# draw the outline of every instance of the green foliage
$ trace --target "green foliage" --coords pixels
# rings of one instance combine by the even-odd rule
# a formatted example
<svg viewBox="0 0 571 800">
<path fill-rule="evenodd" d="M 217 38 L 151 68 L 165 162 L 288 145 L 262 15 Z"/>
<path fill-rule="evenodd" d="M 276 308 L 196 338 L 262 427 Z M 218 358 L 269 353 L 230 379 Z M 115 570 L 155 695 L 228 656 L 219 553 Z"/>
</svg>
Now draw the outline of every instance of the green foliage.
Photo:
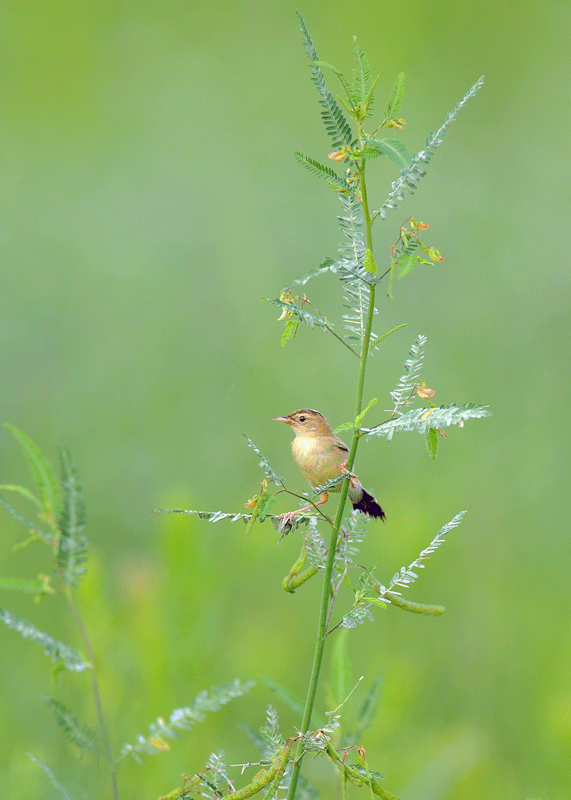
<svg viewBox="0 0 571 800">
<path fill-rule="evenodd" d="M 425 346 L 428 338 L 420 334 L 413 343 L 409 352 L 409 357 L 404 364 L 405 374 L 400 378 L 396 388 L 390 393 L 395 405 L 394 404 L 393 414 L 397 413 L 403 407 L 410 403 L 413 398 L 415 389 L 420 380 L 420 373 L 423 363 Z"/>
<path fill-rule="evenodd" d="M 402 168 L 407 168 L 411 162 L 411 158 L 402 142 L 398 140 L 391 138 L 378 139 L 374 138 L 367 138 L 365 147 L 361 152 L 361 156 L 365 158 L 375 158 L 382 155 L 386 156 L 398 166 Z"/>
<path fill-rule="evenodd" d="M 283 485 L 283 480 L 277 476 L 277 475 L 270 465 L 269 461 L 246 434 L 243 434 L 249 446 L 260 459 L 259 465 L 264 471 L 267 477 L 277 484 Z"/>
<path fill-rule="evenodd" d="M 10 431 L 18 443 L 39 493 L 41 502 L 35 499 L 36 504 L 41 508 L 43 517 L 51 526 L 55 528 L 55 519 L 61 508 L 61 491 L 59 482 L 50 464 L 39 448 L 28 435 L 12 425 L 5 423 L 5 427 Z M 20 493 L 30 497 L 30 493 L 19 488 Z"/>
<path fill-rule="evenodd" d="M 5 609 L 0 608 L 0 621 L 10 628 L 18 632 L 23 638 L 39 643 L 44 649 L 44 653 L 51 658 L 54 663 L 59 664 L 71 671 L 81 671 L 92 668 L 90 664 L 73 648 L 55 639 L 48 634 L 37 629 L 32 623 Z"/>
<path fill-rule="evenodd" d="M 56 778 L 52 770 L 41 760 L 31 753 L 28 753 L 29 758 L 37 764 L 47 774 L 50 784 L 67 800 L 74 800 L 74 798 Z"/>
<path fill-rule="evenodd" d="M 125 744 L 121 750 L 120 759 L 130 755 L 139 763 L 143 763 L 139 754 L 156 755 L 164 749 L 161 745 L 163 738 L 179 738 L 179 732 L 188 730 L 195 724 L 204 720 L 207 714 L 217 712 L 230 701 L 244 695 L 255 685 L 253 681 L 242 682 L 236 679 L 232 683 L 211 688 L 210 693 L 203 691 L 197 695 L 189 706 L 172 711 L 168 722 L 161 717 L 149 725 L 149 736 L 138 735 L 136 744 Z"/>
<path fill-rule="evenodd" d="M 384 599 L 398 587 L 405 588 L 415 582 L 418 577 L 414 570 L 425 567 L 423 563 L 445 540 L 444 537 L 452 530 L 460 524 L 467 512 L 462 510 L 448 523 L 441 528 L 431 542 L 408 567 L 402 567 L 393 577 L 387 588 L 379 584 L 379 596 Z"/>
<path fill-rule="evenodd" d="M 294 151 L 294 155 L 298 162 L 310 172 L 318 177 L 322 177 L 334 188 L 346 192 L 351 190 L 350 185 L 331 168 L 322 164 L 298 151 Z"/>
<path fill-rule="evenodd" d="M 355 67 L 351 84 L 336 67 L 319 60 L 303 19 L 298 15 L 304 45 L 310 64 L 312 80 L 319 92 L 322 120 L 336 150 L 329 158 L 350 165 L 341 177 L 331 168 L 296 150 L 296 160 L 313 174 L 324 179 L 337 191 L 342 207 L 338 220 L 342 239 L 337 260 L 325 259 L 319 268 L 290 283 L 279 299 L 268 301 L 280 307 L 286 325 L 281 344 L 293 339 L 300 323 L 330 333 L 359 359 L 356 408 L 352 423 L 343 424 L 336 430 L 351 430 L 353 437 L 346 468 L 351 471 L 361 438 L 384 437 L 390 442 L 395 432 L 415 430 L 425 435 L 429 455 L 436 459 L 439 429 L 489 414 L 484 405 L 472 404 L 434 406 L 430 400 L 434 393 L 421 378 L 426 337 L 418 336 L 411 348 L 403 374 L 391 396 L 394 406 L 389 420 L 369 428 L 361 428 L 364 416 L 376 402 L 375 398 L 363 409 L 364 386 L 368 356 L 401 324 L 379 337 L 372 332 L 377 285 L 389 274 L 389 297 L 395 276 L 404 277 L 419 264 L 443 260 L 436 248 L 423 245 L 418 234 L 428 226 L 411 217 L 400 226 L 399 238 L 391 250 L 390 266 L 383 271 L 373 253 L 372 222 L 415 190 L 417 180 L 425 175 L 424 167 L 464 104 L 480 88 L 481 80 L 465 95 L 436 133 L 429 134 L 424 149 L 411 158 L 399 140 L 378 137 L 380 127 L 401 128 L 405 121 L 397 117 L 403 100 L 404 76 L 399 74 L 387 104 L 385 118 L 373 133 L 364 132 L 364 123 L 372 114 L 376 83 L 363 50 L 354 39 Z M 282 585 L 291 593 L 317 574 L 323 575 L 322 598 L 313 670 L 288 791 L 288 800 L 300 797 L 300 769 L 304 752 L 326 753 L 340 769 L 342 780 L 368 786 L 371 793 L 386 798 L 394 797 L 377 784 L 381 774 L 371 771 L 364 758 L 352 767 L 331 747 L 331 737 L 341 724 L 341 711 L 349 694 L 350 670 L 345 638 L 339 635 L 333 654 L 329 698 L 335 710 L 329 713 L 329 722 L 318 731 L 310 730 L 325 641 L 332 633 L 374 620 L 372 608 L 394 606 L 411 612 L 438 616 L 443 608 L 402 599 L 399 590 L 418 579 L 415 571 L 442 542 L 445 534 L 461 522 L 464 511 L 441 529 L 413 563 L 396 573 L 387 588 L 374 577 L 375 567 L 354 566 L 370 518 L 357 511 L 343 517 L 351 476 L 344 473 L 316 489 L 314 497 L 335 489 L 340 492 L 340 501 L 334 521 L 317 509 L 297 515 L 286 515 L 277 529 L 283 534 L 303 522 L 305 527 L 302 552 Z M 307 296 L 293 297 L 291 289 L 326 275 L 335 275 L 343 290 L 345 343 Z M 375 213 L 370 213 L 365 177 L 367 163 L 383 154 L 402 169 L 385 203 Z M 263 491 L 246 505 L 256 508 L 253 514 L 187 511 L 210 521 L 246 519 L 251 526 L 268 495 L 268 485 L 272 480 L 282 491 L 307 501 L 305 495 L 289 491 L 260 450 L 246 437 L 264 472 Z M 287 758 L 275 711 L 270 707 L 265 728 L 249 735 L 258 745 Z M 371 721 L 379 699 L 380 677 L 375 682 L 362 709 L 353 745 Z M 353 603 L 336 625 L 331 624 L 332 611 L 354 571 Z M 339 104 L 327 87 L 322 69 L 332 69 L 346 93 Z M 417 396 L 428 403 L 428 407 L 408 409 Z M 253 784 L 235 794 L 236 799 L 251 795 Z M 356 127 L 354 133 L 341 105 Z M 276 517 L 265 515 L 276 526 Z M 328 537 L 322 531 L 323 525 L 330 531 Z"/>
<path fill-rule="evenodd" d="M 298 21 L 302 34 L 305 49 L 310 62 L 312 76 L 312 80 L 321 97 L 320 104 L 322 108 L 321 115 L 328 134 L 331 138 L 334 147 L 351 146 L 353 138 L 350 126 L 343 113 L 332 94 L 327 88 L 324 76 L 319 66 L 319 60 L 311 39 L 301 15 L 297 11 Z"/>
<path fill-rule="evenodd" d="M 8 512 L 12 516 L 25 527 L 31 530 L 33 534 L 29 541 L 34 541 L 43 540 L 54 543 L 55 539 L 54 535 L 39 528 L 36 522 L 29 520 L 21 514 L 10 504 L 0 496 L 0 503 Z"/>
<path fill-rule="evenodd" d="M 356 66 L 353 75 L 353 84 L 350 91 L 350 97 L 355 107 L 361 106 L 369 115 L 371 112 L 371 104 L 374 96 L 373 93 L 376 81 L 373 80 L 369 63 L 367 58 L 361 46 L 358 45 L 356 37 L 353 37 L 353 51 Z"/>
<path fill-rule="evenodd" d="M 337 270 L 337 262 L 327 256 L 323 261 L 320 266 L 316 269 L 299 278 L 293 279 L 283 291 L 284 293 L 296 286 L 304 286 L 311 280 L 316 277 L 330 273 L 335 273 Z"/>
<path fill-rule="evenodd" d="M 431 427 L 425 435 L 425 440 L 428 454 L 430 455 L 433 460 L 436 460 L 438 451 L 438 433 L 437 429 Z"/>
<path fill-rule="evenodd" d="M 363 428 L 362 432 L 370 436 L 386 437 L 389 442 L 395 433 L 406 431 L 416 431 L 422 434 L 428 433 L 432 427 L 438 429 L 453 425 L 463 427 L 463 423 L 468 419 L 483 418 L 491 415 L 486 404 L 479 404 L 470 403 L 461 405 L 451 404 L 429 409 L 423 408 L 411 410 L 399 417 L 380 424 L 372 428 Z"/>
<path fill-rule="evenodd" d="M 292 303 L 286 301 L 263 298 L 261 298 L 272 304 L 280 307 L 294 316 L 300 321 L 308 325 L 308 327 L 312 328 L 316 325 L 326 332 L 331 326 L 327 321 L 316 315 L 306 311 L 302 308 Z"/>
<path fill-rule="evenodd" d="M 68 449 L 62 448 L 60 452 L 62 476 L 62 484 L 64 492 L 63 505 L 59 520 L 60 535 L 58 553 L 58 560 L 65 582 L 71 586 L 76 587 L 87 570 L 85 566 L 88 556 L 88 541 L 86 536 L 83 532 L 86 521 L 86 514 L 82 487 L 75 464 Z"/>
<path fill-rule="evenodd" d="M 66 738 L 74 744 L 80 751 L 84 750 L 92 753 L 95 751 L 96 743 L 95 733 L 91 730 L 83 723 L 79 719 L 73 712 L 62 703 L 54 698 L 44 697 L 43 699 L 47 706 L 53 713 L 59 727 L 64 731 Z"/>
<path fill-rule="evenodd" d="M 386 113 L 386 119 L 393 119 L 399 115 L 404 95 L 404 73 L 401 72 L 397 75 L 394 87 L 387 102 Z"/>
<path fill-rule="evenodd" d="M 348 630 L 373 619 L 373 608 L 395 608 L 437 617 L 445 609 L 404 599 L 399 591 L 414 583 L 429 556 L 441 545 L 447 533 L 461 522 L 464 511 L 444 526 L 413 562 L 395 573 L 386 587 L 375 577 L 376 565 L 364 566 L 359 553 L 371 519 L 357 510 L 344 514 L 350 487 L 355 490 L 354 464 L 360 441 L 385 437 L 388 443 L 396 432 L 417 431 L 424 435 L 429 454 L 436 459 L 439 430 L 490 414 L 484 404 L 432 405 L 433 392 L 421 378 L 426 337 L 420 335 L 413 344 L 403 374 L 391 396 L 394 405 L 389 419 L 369 428 L 360 427 L 377 398 L 364 405 L 368 358 L 401 324 L 380 336 L 372 332 L 377 288 L 387 278 L 389 297 L 394 279 L 410 274 L 417 265 L 442 260 L 437 248 L 424 246 L 417 233 L 428 226 L 409 217 L 402 225 L 391 255 L 375 253 L 371 224 L 414 192 L 433 154 L 464 105 L 480 88 L 482 79 L 474 85 L 412 159 L 399 139 L 382 135 L 381 128 L 401 129 L 405 121 L 399 118 L 404 92 L 404 75 L 398 75 L 383 118 L 373 131 L 364 131 L 375 110 L 376 78 L 361 46 L 353 39 L 354 72 L 349 82 L 340 71 L 319 59 L 302 17 L 297 14 L 314 84 L 318 92 L 322 120 L 335 150 L 328 158 L 344 165 L 342 174 L 297 150 L 294 157 L 308 171 L 327 182 L 337 193 L 342 207 L 338 218 L 341 241 L 337 260 L 325 258 L 317 269 L 291 282 L 278 299 L 266 301 L 279 307 L 285 326 L 280 344 L 293 340 L 300 325 L 320 329 L 352 352 L 352 366 L 358 362 L 354 413 L 345 417 L 355 420 L 338 429 L 352 431 L 347 470 L 306 494 L 291 491 L 251 439 L 245 436 L 264 474 L 261 490 L 245 505 L 252 513 L 174 509 L 162 513 L 184 513 L 210 522 L 243 521 L 250 530 L 254 523 L 269 520 L 282 538 L 300 525 L 301 553 L 282 585 L 290 593 L 318 574 L 322 586 L 313 668 L 305 706 L 286 688 L 267 680 L 277 700 L 303 716 L 299 729 L 287 736 L 281 733 L 277 709 L 268 705 L 264 724 L 256 731 L 243 727 L 262 754 L 262 768 L 247 785 L 236 791 L 221 750 L 211 755 L 204 769 L 164 797 L 169 800 L 197 795 L 242 800 L 263 791 L 268 799 L 287 791 L 289 800 L 319 796 L 300 771 L 305 755 L 329 758 L 338 771 L 343 797 L 349 782 L 385 800 L 395 800 L 379 783 L 383 775 L 369 768 L 361 737 L 374 718 L 380 700 L 381 676 L 376 675 L 360 707 L 353 732 L 342 736 L 342 723 L 350 711 L 353 686 Z M 68 602 L 91 662 L 92 648 L 72 594 L 87 571 L 88 541 L 85 532 L 86 515 L 81 482 L 69 450 L 61 450 L 61 485 L 41 451 L 27 435 L 8 425 L 24 455 L 37 492 L 7 483 L 1 487 L 36 505 L 44 531 L 0 497 L 3 507 L 32 533 L 28 541 L 47 542 L 55 558 L 58 586 Z M 61 700 L 44 699 L 69 741 L 86 753 L 102 754 L 109 765 L 114 799 L 119 795 L 94 667 L 76 651 L 11 613 L 0 609 L 0 620 L 26 638 L 38 642 L 57 665 L 75 671 L 92 670 L 94 702 L 99 720 L 101 748 L 95 746 L 95 736 Z M 237 681 L 199 693 L 191 704 L 149 724 L 149 733 L 122 747 L 121 758 L 154 755 L 169 748 L 168 742 L 249 690 L 254 683 Z M 303 295 L 294 298 L 290 289 L 326 275 L 336 278 L 344 335 Z M 384 204 L 371 213 L 367 175 L 383 155 L 401 170 Z M 328 699 L 331 709 L 323 719 L 314 711 L 325 643 L 332 642 L 331 676 Z M 0 587 L 42 596 L 54 592 L 49 578 L 34 580 L 3 579 Z M 273 515 L 272 510 L 281 492 L 309 504 L 301 516 Z M 339 494 L 339 505 L 333 520 L 314 504 L 317 497 L 332 490 Z M 331 69 L 346 95 L 336 98 L 326 85 L 323 69 Z M 34 757 L 57 789 L 70 798 L 48 767 Z M 409 408 L 417 396 L 428 403 L 423 408 Z M 348 763 L 352 750 L 357 752 L 356 764 Z"/>
<path fill-rule="evenodd" d="M 399 177 L 392 185 L 392 190 L 380 208 L 375 214 L 385 219 L 387 209 L 400 209 L 400 203 L 416 191 L 418 181 L 426 175 L 426 171 L 422 165 L 429 163 L 434 152 L 443 142 L 443 138 L 450 126 L 469 99 L 473 97 L 481 87 L 484 81 L 483 75 L 466 93 L 463 98 L 446 117 L 445 121 L 435 133 L 431 132 L 427 137 L 424 148 L 413 155 L 409 165 L 401 170 Z"/>
</svg>

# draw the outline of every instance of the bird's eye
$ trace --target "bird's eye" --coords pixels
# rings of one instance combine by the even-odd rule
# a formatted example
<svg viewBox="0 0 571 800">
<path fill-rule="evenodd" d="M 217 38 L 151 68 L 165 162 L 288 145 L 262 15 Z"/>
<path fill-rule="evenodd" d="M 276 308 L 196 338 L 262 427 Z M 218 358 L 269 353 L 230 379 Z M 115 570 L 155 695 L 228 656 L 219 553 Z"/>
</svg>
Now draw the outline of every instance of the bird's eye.
<svg viewBox="0 0 571 800">
<path fill-rule="evenodd" d="M 302 415 L 302 416 L 299 417 L 299 422 L 302 422 L 306 421 L 306 417 Z"/>
</svg>

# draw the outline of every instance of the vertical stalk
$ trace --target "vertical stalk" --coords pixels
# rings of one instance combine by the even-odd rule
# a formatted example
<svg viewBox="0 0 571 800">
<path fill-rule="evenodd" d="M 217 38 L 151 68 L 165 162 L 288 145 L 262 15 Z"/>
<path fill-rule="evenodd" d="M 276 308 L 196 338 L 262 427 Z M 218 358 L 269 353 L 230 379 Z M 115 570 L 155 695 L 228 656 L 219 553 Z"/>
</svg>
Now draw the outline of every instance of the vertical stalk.
<svg viewBox="0 0 571 800">
<path fill-rule="evenodd" d="M 103 706 L 99 689 L 99 685 L 95 669 L 95 658 L 93 649 L 88 635 L 74 600 L 70 586 L 65 582 L 58 558 L 57 565 L 58 572 L 64 588 L 65 594 L 79 631 L 91 665 L 92 687 L 101 736 L 103 755 L 109 766 L 113 800 L 119 800 L 117 778 L 107 728 L 104 717 Z"/>
<path fill-rule="evenodd" d="M 304 711 L 301 730 L 302 734 L 306 734 L 310 727 L 322 662 L 326 635 L 326 631 L 330 600 L 330 592 L 336 547 L 349 488 L 349 481 L 345 480 L 342 487 L 338 509 L 331 532 L 323 582 L 315 650 L 311 676 Z M 375 286 L 370 286 L 367 319 L 360 360 L 355 411 L 355 419 L 360 415 L 362 408 L 365 374 L 371 336 L 372 323 L 374 311 Z M 372 234 L 365 180 L 365 160 L 356 166 L 359 178 L 366 230 L 367 248 L 372 252 Z M 299 742 L 293 765 L 287 800 L 294 800 L 303 756 L 303 742 Z M 351 471 L 355 458 L 360 435 L 355 427 L 353 434 L 349 457 L 347 463 L 347 469 Z"/>
</svg>

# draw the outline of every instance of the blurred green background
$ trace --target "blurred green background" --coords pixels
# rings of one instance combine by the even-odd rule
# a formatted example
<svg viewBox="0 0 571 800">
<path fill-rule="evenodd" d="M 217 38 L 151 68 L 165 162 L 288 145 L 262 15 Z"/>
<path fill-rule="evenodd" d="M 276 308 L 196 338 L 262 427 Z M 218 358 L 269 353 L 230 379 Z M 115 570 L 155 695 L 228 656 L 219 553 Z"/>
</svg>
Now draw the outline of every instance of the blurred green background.
<svg viewBox="0 0 571 800">
<path fill-rule="evenodd" d="M 337 252 L 336 195 L 295 164 L 294 148 L 323 161 L 329 149 L 291 3 L 18 1 L 0 6 L 1 164 L 0 418 L 28 432 L 55 462 L 59 443 L 70 445 L 85 485 L 93 556 L 79 599 L 98 654 L 104 701 L 114 750 L 212 684 L 266 675 L 304 697 L 312 655 L 320 582 L 287 596 L 280 582 L 299 553 L 299 533 L 277 546 L 273 527 L 257 525 L 247 538 L 244 526 L 151 515 L 155 506 L 236 510 L 256 492 L 261 473 L 241 434 L 246 432 L 294 487 L 305 488 L 289 453 L 290 432 L 270 420 L 304 405 L 320 409 L 336 425 L 352 417 L 356 371 L 349 354 L 319 331 L 304 330 L 283 350 L 276 309 L 260 301 Z M 411 214 L 432 224 L 424 238 L 447 258 L 396 285 L 393 303 L 379 293 L 378 334 L 406 321 L 410 326 L 389 338 L 370 364 L 366 394 L 385 408 L 415 335 L 429 336 L 425 378 L 440 402 L 488 401 L 495 416 L 450 431 L 434 464 L 418 434 L 371 442 L 359 451 L 358 472 L 388 512 L 385 527 L 372 526 L 361 557 L 384 582 L 415 558 L 440 527 L 464 507 L 470 512 L 406 596 L 447 606 L 443 618 L 422 618 L 391 608 L 349 634 L 355 680 L 385 672 L 380 713 L 363 740 L 373 767 L 385 773 L 385 786 L 405 800 L 511 799 L 563 800 L 571 795 L 571 667 L 568 486 L 570 440 L 564 410 L 569 388 L 569 269 L 562 241 L 569 219 L 570 62 L 571 6 L 561 3 L 307 1 L 300 7 L 320 57 L 350 74 L 352 35 L 356 34 L 379 78 L 379 109 L 400 70 L 406 73 L 403 140 L 413 153 L 483 72 L 487 83 L 455 122 L 416 195 L 376 228 L 376 261 L 385 265 L 400 223 Z M 83 771 L 39 696 L 53 693 L 47 658 L 12 631 L 0 630 L 2 661 L 0 712 L 0 795 L 14 799 L 59 797 L 27 751 L 48 763 L 76 796 L 105 796 L 80 778 Z M 230 764 L 257 759 L 236 722 L 261 725 L 267 703 L 275 702 L 288 735 L 299 721 L 260 681 L 253 691 L 175 742 L 168 753 L 118 767 L 122 798 L 154 797 L 180 784 L 180 774 L 201 769 L 211 750 L 223 748 Z M 37 606 L 25 596 L 2 592 L 0 602 L 57 637 L 81 646 L 60 597 Z M 0 575 L 33 576 L 51 567 L 40 547 L 10 552 L 25 532 L 1 513 Z M 93 724 L 88 677 L 64 674 L 56 694 Z M 0 482 L 29 482 L 17 446 L 4 428 L 0 433 Z M 318 308 L 338 322 L 342 297 L 334 277 L 306 287 Z M 398 171 L 380 160 L 369 167 L 371 204 L 379 207 Z M 326 798 L 335 796 L 333 775 L 320 763 L 313 766 Z"/>
</svg>

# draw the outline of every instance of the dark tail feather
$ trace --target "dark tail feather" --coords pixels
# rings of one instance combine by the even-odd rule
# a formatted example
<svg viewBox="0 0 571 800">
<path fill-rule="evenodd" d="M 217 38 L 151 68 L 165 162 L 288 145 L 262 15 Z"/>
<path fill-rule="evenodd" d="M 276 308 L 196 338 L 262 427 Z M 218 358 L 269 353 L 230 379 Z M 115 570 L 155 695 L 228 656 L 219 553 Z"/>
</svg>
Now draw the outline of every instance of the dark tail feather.
<svg viewBox="0 0 571 800">
<path fill-rule="evenodd" d="M 373 496 L 363 489 L 363 494 L 360 500 L 353 504 L 353 508 L 363 512 L 374 518 L 379 518 L 383 521 L 386 517 L 384 512 Z"/>
</svg>

